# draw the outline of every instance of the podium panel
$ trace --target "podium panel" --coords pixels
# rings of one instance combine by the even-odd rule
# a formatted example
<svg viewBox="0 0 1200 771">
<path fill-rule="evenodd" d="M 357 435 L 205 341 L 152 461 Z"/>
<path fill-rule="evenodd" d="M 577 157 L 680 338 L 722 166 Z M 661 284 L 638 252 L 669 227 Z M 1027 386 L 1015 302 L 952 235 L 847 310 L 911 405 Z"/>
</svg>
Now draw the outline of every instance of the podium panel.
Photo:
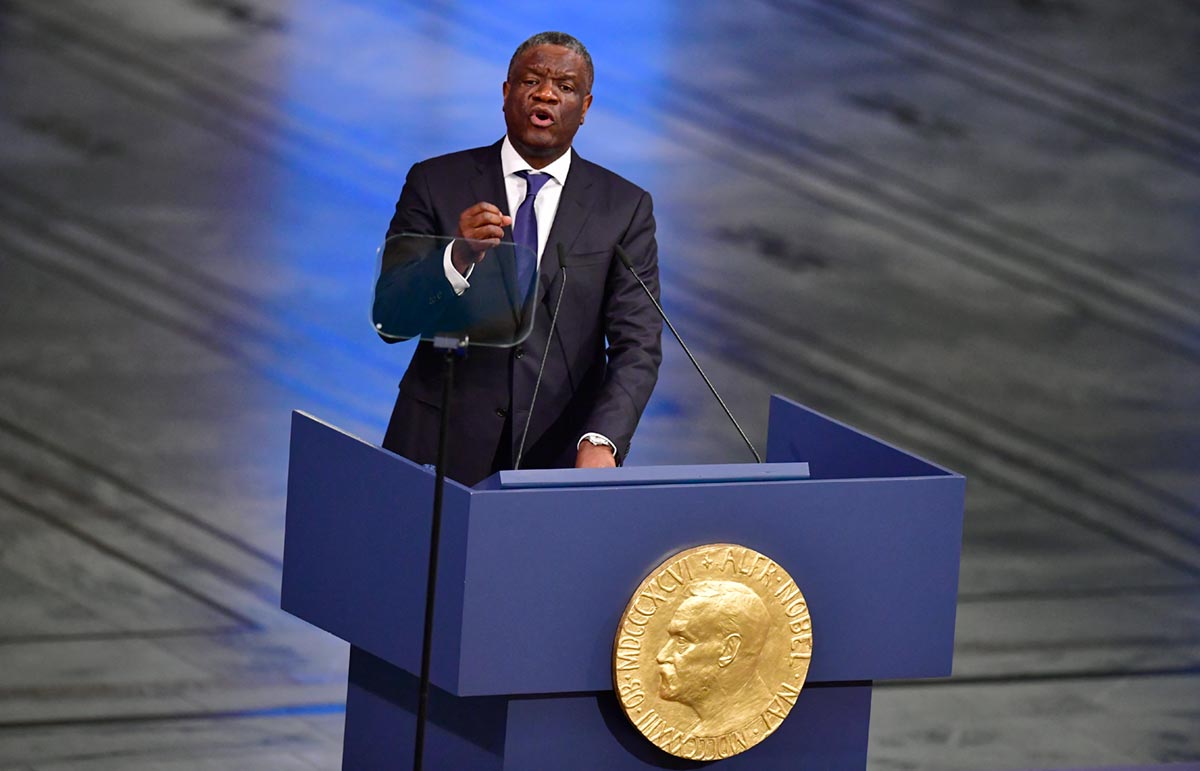
<svg viewBox="0 0 1200 771">
<path fill-rule="evenodd" d="M 778 396 L 772 400 L 767 463 L 688 467 L 502 472 L 471 490 L 448 480 L 443 511 L 431 677 L 434 688 L 426 753 L 431 767 L 514 768 L 689 768 L 697 764 L 670 756 L 646 741 L 622 713 L 612 692 L 612 645 L 619 617 L 642 578 L 669 556 L 702 543 L 736 543 L 764 554 L 788 570 L 808 601 L 815 638 L 808 680 L 786 722 L 765 741 L 722 762 L 722 768 L 792 768 L 798 757 L 811 757 L 816 767 L 861 768 L 865 763 L 871 680 L 949 676 L 951 667 L 965 479 Z M 411 749 L 424 603 L 433 472 L 297 412 L 293 422 L 282 606 L 352 644 L 345 768 L 403 768 Z"/>
<path fill-rule="evenodd" d="M 570 769 L 574 771 L 644 770 L 701 768 L 705 763 L 668 756 L 646 741 L 623 714 L 612 691 L 594 693 L 547 696 L 457 698 L 436 688 L 432 693 L 426 746 L 433 768 L 520 771 L 532 769 Z M 783 725 L 767 740 L 740 754 L 722 760 L 720 768 L 735 771 L 805 768 L 853 769 L 865 767 L 871 691 L 869 683 L 806 687 Z M 417 678 L 356 648 L 352 650 L 343 767 L 347 769 L 379 769 L 403 767 L 411 753 L 416 720 Z"/>
</svg>

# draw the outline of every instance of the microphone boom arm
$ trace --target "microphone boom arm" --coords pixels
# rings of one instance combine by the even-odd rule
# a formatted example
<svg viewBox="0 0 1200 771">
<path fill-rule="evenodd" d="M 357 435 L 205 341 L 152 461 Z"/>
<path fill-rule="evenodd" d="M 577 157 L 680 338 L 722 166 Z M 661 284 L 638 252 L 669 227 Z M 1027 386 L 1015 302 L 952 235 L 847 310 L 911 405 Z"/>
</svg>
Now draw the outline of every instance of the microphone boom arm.
<svg viewBox="0 0 1200 771">
<path fill-rule="evenodd" d="M 738 432 L 758 463 L 763 462 L 761 457 L 729 409 L 724 402 L 692 353 L 664 312 L 661 306 L 637 273 L 633 266 L 632 261 L 621 245 L 617 244 L 616 249 L 617 255 L 635 279 L 641 286 L 659 314 L 683 349 L 702 378 Z"/>
</svg>

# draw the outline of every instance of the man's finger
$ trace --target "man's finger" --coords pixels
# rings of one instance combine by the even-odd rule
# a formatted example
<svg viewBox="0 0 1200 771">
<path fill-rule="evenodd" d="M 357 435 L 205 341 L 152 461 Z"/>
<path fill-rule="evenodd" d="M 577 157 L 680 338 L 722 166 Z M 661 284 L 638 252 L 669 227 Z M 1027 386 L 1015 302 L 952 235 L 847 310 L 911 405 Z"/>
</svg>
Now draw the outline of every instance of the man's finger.
<svg viewBox="0 0 1200 771">
<path fill-rule="evenodd" d="M 486 242 L 486 246 L 480 248 L 492 248 L 504 238 L 504 228 L 512 224 L 512 218 L 503 214 L 497 206 L 488 202 L 478 202 L 460 214 L 457 236 L 479 242 Z"/>
<path fill-rule="evenodd" d="M 471 219 L 473 224 L 478 225 L 490 224 L 503 226 L 506 218 L 498 212 L 481 212 L 474 215 Z"/>
<path fill-rule="evenodd" d="M 498 217 L 502 216 L 501 210 L 494 204 L 487 202 L 479 202 L 465 210 L 460 217 L 464 218 L 471 217 L 476 217 L 483 214 L 487 214 L 494 215 Z"/>
<path fill-rule="evenodd" d="M 464 231 L 464 236 L 470 239 L 476 240 L 487 239 L 494 239 L 498 242 L 503 237 L 504 233 L 503 229 L 497 225 L 483 225 L 476 227 L 470 228 Z"/>
</svg>

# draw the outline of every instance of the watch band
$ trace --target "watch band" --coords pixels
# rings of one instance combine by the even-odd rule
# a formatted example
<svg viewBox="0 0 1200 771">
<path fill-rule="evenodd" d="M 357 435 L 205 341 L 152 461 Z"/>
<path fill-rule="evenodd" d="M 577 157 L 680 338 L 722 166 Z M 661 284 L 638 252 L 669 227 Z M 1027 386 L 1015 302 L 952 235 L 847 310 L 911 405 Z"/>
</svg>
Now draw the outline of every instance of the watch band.
<svg viewBox="0 0 1200 771">
<path fill-rule="evenodd" d="M 617 450 L 614 444 L 608 439 L 602 435 L 594 432 L 590 432 L 583 435 L 577 444 L 577 449 L 585 441 L 595 446 L 601 446 L 609 448 L 613 452 L 614 458 L 617 456 Z"/>
</svg>

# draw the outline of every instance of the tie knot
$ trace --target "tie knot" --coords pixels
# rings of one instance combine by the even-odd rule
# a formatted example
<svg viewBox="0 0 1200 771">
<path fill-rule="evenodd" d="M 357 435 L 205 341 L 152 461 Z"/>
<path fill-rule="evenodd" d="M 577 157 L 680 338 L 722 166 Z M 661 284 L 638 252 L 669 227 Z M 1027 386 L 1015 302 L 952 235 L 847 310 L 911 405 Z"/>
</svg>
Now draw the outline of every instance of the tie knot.
<svg viewBox="0 0 1200 771">
<path fill-rule="evenodd" d="M 526 199 L 534 197 L 538 194 L 541 188 L 551 179 L 550 175 L 543 173 L 535 173 L 528 170 L 524 170 L 515 172 L 527 181 L 527 186 Z"/>
</svg>

